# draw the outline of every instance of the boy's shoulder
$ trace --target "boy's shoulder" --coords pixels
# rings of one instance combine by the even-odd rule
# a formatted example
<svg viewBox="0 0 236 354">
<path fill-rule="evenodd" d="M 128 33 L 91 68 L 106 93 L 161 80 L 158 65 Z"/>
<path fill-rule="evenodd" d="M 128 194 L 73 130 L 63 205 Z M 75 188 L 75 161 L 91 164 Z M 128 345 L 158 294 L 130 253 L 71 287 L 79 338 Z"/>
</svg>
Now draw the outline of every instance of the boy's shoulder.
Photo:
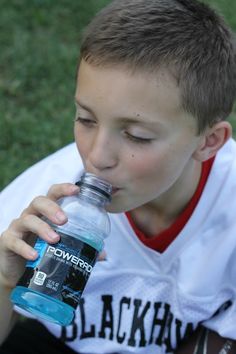
<svg viewBox="0 0 236 354">
<path fill-rule="evenodd" d="M 226 158 L 226 157 L 233 161 L 233 159 L 236 163 L 236 154 L 235 156 L 236 148 L 236 140 L 232 138 L 230 138 L 222 147 L 219 151 L 217 155 L 217 157 L 222 158 Z"/>
<path fill-rule="evenodd" d="M 236 189 L 236 140 L 230 139 L 218 152 L 216 156 L 209 176 L 199 203 L 202 209 L 206 210 L 206 206 L 212 211 L 218 214 L 230 214 L 236 207 L 236 198 L 234 198 L 235 193 Z"/>
<path fill-rule="evenodd" d="M 1 192 L 0 197 L 9 190 L 18 187 L 25 188 L 25 182 L 30 183 L 29 187 L 37 188 L 37 186 L 42 189 L 44 185 L 47 189 L 47 184 L 50 185 L 50 181 L 53 181 L 53 183 L 59 183 L 67 181 L 69 182 L 72 181 L 74 175 L 77 171 L 82 162 L 77 150 L 75 143 L 71 143 L 44 158 L 31 166 L 18 176 Z"/>
<path fill-rule="evenodd" d="M 229 139 L 224 145 L 218 152 L 216 156 L 210 176 L 210 179 L 214 180 L 223 180 L 225 183 L 221 186 L 224 187 L 228 187 L 229 185 L 227 184 L 228 180 L 224 179 L 228 176 L 229 178 L 229 182 L 235 183 L 236 185 L 236 179 L 233 178 L 236 173 L 236 141 L 233 139 Z"/>
<path fill-rule="evenodd" d="M 83 169 L 82 161 L 76 147 L 75 143 L 71 143 L 55 152 L 31 166 L 10 183 L 0 194 L 0 232 L 5 229 L 11 220 L 17 217 L 24 208 L 31 202 L 33 198 L 39 195 L 45 195 L 51 185 L 59 183 L 69 182 L 73 183 L 77 181 Z M 15 203 L 8 202 L 12 200 Z"/>
</svg>

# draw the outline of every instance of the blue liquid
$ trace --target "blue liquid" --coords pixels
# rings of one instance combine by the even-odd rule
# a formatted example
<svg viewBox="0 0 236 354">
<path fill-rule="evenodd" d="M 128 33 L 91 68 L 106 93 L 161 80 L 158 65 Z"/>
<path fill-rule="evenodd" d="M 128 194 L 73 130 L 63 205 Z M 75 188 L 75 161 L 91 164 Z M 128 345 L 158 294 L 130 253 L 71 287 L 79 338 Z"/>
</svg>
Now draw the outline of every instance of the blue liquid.
<svg viewBox="0 0 236 354">
<path fill-rule="evenodd" d="M 74 308 L 65 303 L 46 295 L 34 291 L 22 286 L 18 286 L 11 292 L 11 301 L 16 305 L 26 310 L 31 313 L 44 319 L 55 323 L 64 326 L 70 325 L 74 317 Z"/>
<path fill-rule="evenodd" d="M 70 325 L 74 318 L 75 308 L 71 306 L 64 302 L 52 297 L 24 286 L 18 285 L 13 290 L 11 294 L 11 300 L 14 304 L 38 317 L 52 322 L 62 326 L 66 326 Z M 86 243 L 95 249 L 99 251 L 103 248 L 103 241 L 98 237 L 94 238 L 96 237 L 86 234 L 86 237 L 80 237 L 81 241 Z M 77 238 L 75 234 L 67 231 L 67 235 Z M 45 243 L 44 240 L 40 242 Z M 37 249 L 38 252 L 41 249 Z"/>
</svg>

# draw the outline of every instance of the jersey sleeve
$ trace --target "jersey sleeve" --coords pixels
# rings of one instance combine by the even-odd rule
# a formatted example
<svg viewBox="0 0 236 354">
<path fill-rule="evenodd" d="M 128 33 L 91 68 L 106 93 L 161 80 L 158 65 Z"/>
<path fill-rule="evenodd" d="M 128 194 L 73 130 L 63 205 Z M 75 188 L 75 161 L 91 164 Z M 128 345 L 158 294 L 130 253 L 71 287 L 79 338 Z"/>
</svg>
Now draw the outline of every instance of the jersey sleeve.
<svg viewBox="0 0 236 354">
<path fill-rule="evenodd" d="M 83 169 L 82 162 L 74 143 L 72 143 L 45 158 L 29 168 L 20 175 L 7 186 L 0 194 L 0 234 L 6 229 L 12 220 L 20 215 L 24 208 L 28 206 L 31 201 L 37 196 L 46 194 L 51 185 L 66 182 L 71 182 L 73 183 L 77 181 Z"/>
</svg>

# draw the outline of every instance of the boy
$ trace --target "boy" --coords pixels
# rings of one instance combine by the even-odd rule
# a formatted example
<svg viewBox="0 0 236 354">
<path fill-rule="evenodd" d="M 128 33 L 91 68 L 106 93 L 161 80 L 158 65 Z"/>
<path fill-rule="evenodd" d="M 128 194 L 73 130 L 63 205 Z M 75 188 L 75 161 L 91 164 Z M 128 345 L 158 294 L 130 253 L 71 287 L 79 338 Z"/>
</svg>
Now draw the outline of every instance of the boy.
<svg viewBox="0 0 236 354">
<path fill-rule="evenodd" d="M 73 324 L 64 328 L 39 320 L 44 325 L 37 341 L 38 352 L 116 353 L 235 353 L 236 327 L 235 241 L 236 227 L 235 214 L 236 202 L 232 196 L 236 189 L 236 145 L 231 136 L 231 126 L 226 120 L 232 109 L 236 91 L 236 60 L 232 35 L 222 19 L 206 6 L 193 0 L 120 0 L 111 2 L 88 26 L 82 46 L 75 99 L 76 103 L 75 139 L 79 154 L 77 155 L 73 144 L 42 161 L 27 171 L 8 187 L 1 195 L 2 235 L 0 242 L 0 284 L 1 312 L 0 335 L 3 342 L 16 320 L 9 299 L 9 294 L 23 272 L 23 259 L 37 259 L 37 254 L 31 246 L 34 233 L 51 244 L 57 242 L 60 238 L 40 217 L 45 216 L 58 225 L 66 223 L 66 216 L 56 202 L 59 197 L 79 192 L 74 183 L 84 169 L 105 179 L 113 185 L 113 199 L 107 209 L 111 214 L 111 234 L 106 243 L 106 260 L 98 262 L 90 278 Z M 26 353 L 27 335 L 21 329 L 39 331 L 37 322 L 31 321 L 17 327 L 2 347 L 2 352 Z M 14 346 L 19 335 L 23 343 Z M 27 184 L 27 193 L 21 187 Z M 59 344 L 61 338 L 67 345 Z M 10 205 L 14 197 L 14 208 Z"/>
</svg>

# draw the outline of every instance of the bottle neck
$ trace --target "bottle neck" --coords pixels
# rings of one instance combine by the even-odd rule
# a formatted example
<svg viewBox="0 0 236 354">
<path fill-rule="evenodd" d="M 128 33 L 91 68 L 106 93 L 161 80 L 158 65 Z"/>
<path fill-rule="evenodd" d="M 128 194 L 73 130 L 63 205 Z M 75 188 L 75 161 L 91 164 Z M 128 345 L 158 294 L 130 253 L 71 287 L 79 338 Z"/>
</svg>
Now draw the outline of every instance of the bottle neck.
<svg viewBox="0 0 236 354">
<path fill-rule="evenodd" d="M 104 207 L 109 201 L 106 197 L 95 190 L 93 190 L 87 187 L 82 186 L 80 187 L 79 198 L 84 200 L 92 204 L 100 207 Z"/>
<path fill-rule="evenodd" d="M 80 187 L 80 191 L 79 196 L 83 199 L 88 201 L 88 202 L 98 206 L 103 206 L 111 201 L 112 185 L 109 183 L 100 178 L 93 174 L 86 172 L 84 172 L 81 177 L 80 182 L 79 180 L 76 184 Z"/>
</svg>

